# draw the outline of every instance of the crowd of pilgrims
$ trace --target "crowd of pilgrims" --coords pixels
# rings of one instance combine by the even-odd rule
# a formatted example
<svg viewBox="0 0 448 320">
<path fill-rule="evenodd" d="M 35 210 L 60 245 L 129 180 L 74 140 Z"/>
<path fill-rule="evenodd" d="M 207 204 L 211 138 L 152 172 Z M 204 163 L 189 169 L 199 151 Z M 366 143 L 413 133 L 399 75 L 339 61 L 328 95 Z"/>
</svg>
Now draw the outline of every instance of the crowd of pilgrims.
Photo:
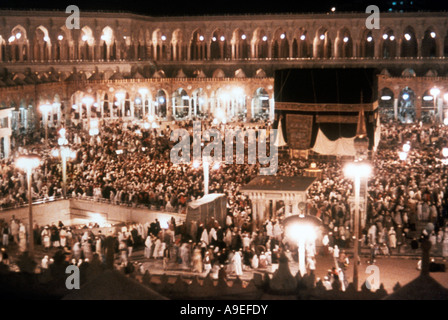
<svg viewBox="0 0 448 320">
<path fill-rule="evenodd" d="M 415 250 L 424 236 L 434 244 L 443 247 L 443 256 L 448 257 L 448 229 L 446 225 L 448 199 L 447 166 L 442 163 L 441 149 L 448 145 L 446 126 L 422 127 L 418 125 L 403 125 L 396 123 L 383 124 L 381 141 L 372 158 L 373 174 L 368 183 L 368 202 L 362 244 L 385 254 L 393 253 L 398 247 L 408 243 Z M 170 151 L 174 143 L 169 138 L 172 129 L 182 127 L 192 132 L 192 122 L 171 124 L 159 129 L 142 129 L 139 125 L 119 120 L 102 125 L 99 136 L 91 136 L 81 130 L 69 131 L 67 136 L 71 149 L 76 150 L 76 158 L 68 163 L 68 195 L 130 206 L 143 206 L 168 211 L 184 213 L 187 202 L 203 197 L 203 171 L 189 164 L 173 165 L 170 160 Z M 260 164 L 222 164 L 210 173 L 210 193 L 225 193 L 227 197 L 227 218 L 224 227 L 212 221 L 199 225 L 193 235 L 171 221 L 168 228 L 160 228 L 160 222 L 129 226 L 119 232 L 115 248 L 121 262 L 127 264 L 134 248 L 145 248 L 145 257 L 163 260 L 164 265 L 173 260 L 195 271 L 210 270 L 213 265 L 232 265 L 231 271 L 239 276 L 244 268 L 263 268 L 275 264 L 283 252 L 290 259 L 297 259 L 295 248 L 286 242 L 281 224 L 285 209 L 279 208 L 257 228 L 252 227 L 250 199 L 239 192 L 239 188 L 258 175 Z M 353 195 L 353 181 L 344 176 L 340 159 L 291 159 L 279 156 L 277 176 L 299 176 L 314 162 L 322 171 L 322 176 L 308 190 L 307 213 L 319 217 L 323 223 L 323 236 L 317 240 L 323 252 L 338 252 L 352 245 L 352 222 L 348 198 Z M 60 223 L 49 226 L 35 226 L 35 239 L 46 248 L 54 246 L 69 247 L 75 260 L 92 258 L 92 254 L 97 253 L 104 258 L 104 247 L 100 246 L 106 235 L 89 233 L 87 229 L 77 233 Z M 26 151 L 41 154 L 44 164 L 33 172 L 32 194 L 35 199 L 58 197 L 62 195 L 60 160 L 53 158 L 42 143 L 25 145 L 17 143 L 16 154 Z M 1 208 L 17 207 L 28 201 L 24 173 L 15 168 L 11 159 L 2 160 L 0 171 Z M 19 231 L 21 223 L 3 221 L 1 230 L 19 243 L 24 234 Z M 406 161 L 399 160 L 398 153 L 405 142 L 412 145 Z M 307 249 L 307 265 L 312 271 L 316 249 L 311 247 Z M 416 233 L 419 222 L 431 223 L 421 234 Z M 266 128 L 270 124 L 264 123 L 245 127 L 256 129 Z M 57 147 L 55 134 L 49 145 Z M 227 130 L 233 126 L 228 124 L 220 128 Z M 203 122 L 203 129 L 213 125 Z"/>
</svg>

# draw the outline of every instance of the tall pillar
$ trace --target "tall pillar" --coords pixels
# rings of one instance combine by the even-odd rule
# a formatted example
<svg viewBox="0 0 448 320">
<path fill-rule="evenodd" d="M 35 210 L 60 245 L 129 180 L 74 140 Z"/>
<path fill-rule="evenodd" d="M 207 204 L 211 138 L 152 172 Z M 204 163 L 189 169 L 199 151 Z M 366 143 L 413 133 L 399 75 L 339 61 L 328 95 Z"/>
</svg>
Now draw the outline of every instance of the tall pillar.
<svg viewBox="0 0 448 320">
<path fill-rule="evenodd" d="M 3 142 L 4 158 L 8 158 L 10 156 L 11 144 L 10 139 L 10 135 L 5 135 L 3 138 Z"/>
<path fill-rule="evenodd" d="M 397 120 L 398 118 L 398 99 L 396 98 L 395 97 L 393 106 L 394 108 L 394 119 Z"/>
<path fill-rule="evenodd" d="M 415 104 L 416 114 L 416 120 L 418 120 L 419 121 L 421 117 L 422 101 L 421 96 L 418 96 L 418 94 L 415 100 L 414 99 Z"/>
</svg>

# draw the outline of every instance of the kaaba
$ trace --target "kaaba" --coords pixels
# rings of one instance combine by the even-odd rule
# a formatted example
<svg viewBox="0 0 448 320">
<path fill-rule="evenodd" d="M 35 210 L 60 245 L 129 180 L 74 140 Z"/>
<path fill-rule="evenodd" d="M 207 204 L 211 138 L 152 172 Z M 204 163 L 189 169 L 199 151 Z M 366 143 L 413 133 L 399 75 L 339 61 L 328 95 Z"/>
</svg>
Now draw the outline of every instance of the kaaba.
<svg viewBox="0 0 448 320">
<path fill-rule="evenodd" d="M 372 68 L 312 68 L 310 69 L 288 69 L 276 70 L 274 78 L 275 117 L 274 127 L 278 128 L 279 123 L 281 124 L 283 136 L 290 149 L 303 150 L 312 150 L 318 153 L 330 155 L 354 155 L 353 141 L 356 135 L 360 114 L 362 114 L 367 135 L 369 139 L 369 150 L 375 147 L 379 140 L 378 87 L 377 77 L 379 70 Z"/>
</svg>

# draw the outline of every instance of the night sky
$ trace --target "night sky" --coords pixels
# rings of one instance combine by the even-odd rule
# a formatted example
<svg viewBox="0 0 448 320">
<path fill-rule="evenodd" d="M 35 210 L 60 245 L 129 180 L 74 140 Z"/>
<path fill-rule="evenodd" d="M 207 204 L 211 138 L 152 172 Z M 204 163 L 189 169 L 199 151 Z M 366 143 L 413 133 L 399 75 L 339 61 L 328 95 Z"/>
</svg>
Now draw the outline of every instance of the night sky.
<svg viewBox="0 0 448 320">
<path fill-rule="evenodd" d="M 80 0 L 43 0 L 39 1 L 33 0 L 1 0 L 0 8 L 27 9 L 47 9 L 64 11 L 68 5 L 77 5 L 81 10 L 98 11 L 124 11 L 159 16 L 200 15 L 229 14 L 251 14 L 282 13 L 329 12 L 332 7 L 336 7 L 338 12 L 345 11 L 365 12 L 365 8 L 369 5 L 375 4 L 379 7 L 381 12 L 385 12 L 392 7 L 392 1 L 397 5 L 393 9 L 399 10 L 400 2 L 404 3 L 403 11 L 415 11 L 419 10 L 432 11 L 448 11 L 448 0 L 347 0 L 343 1 L 337 0 L 276 0 L 272 1 L 236 0 L 207 1 L 203 0 L 185 0 L 181 1 L 151 0 L 126 1 L 122 0 L 96 0 L 92 1 Z"/>
</svg>

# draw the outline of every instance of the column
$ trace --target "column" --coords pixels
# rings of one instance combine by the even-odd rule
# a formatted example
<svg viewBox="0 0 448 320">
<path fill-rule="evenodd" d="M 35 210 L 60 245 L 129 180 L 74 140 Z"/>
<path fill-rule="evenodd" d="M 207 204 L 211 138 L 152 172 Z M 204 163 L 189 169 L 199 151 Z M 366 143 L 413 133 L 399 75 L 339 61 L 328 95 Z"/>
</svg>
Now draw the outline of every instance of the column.
<svg viewBox="0 0 448 320">
<path fill-rule="evenodd" d="M 398 100 L 396 97 L 394 100 L 394 119 L 397 120 L 398 118 Z"/>
<path fill-rule="evenodd" d="M 437 105 L 438 109 L 437 110 L 439 118 L 438 116 L 438 118 L 440 123 L 443 123 L 444 118 L 443 109 L 443 98 L 439 97 L 437 97 Z"/>
<path fill-rule="evenodd" d="M 417 39 L 417 57 L 421 57 L 422 55 L 422 40 L 419 36 Z"/>
<path fill-rule="evenodd" d="M 130 101 L 130 115 L 133 120 L 134 116 L 134 112 L 135 114 L 134 105 L 134 101 Z"/>
<path fill-rule="evenodd" d="M 256 199 L 256 195 L 253 193 L 249 194 L 249 196 L 252 202 L 252 231 L 256 231 L 258 222 L 258 213 Z"/>
<path fill-rule="evenodd" d="M 253 117 L 252 110 L 252 98 L 251 96 L 247 96 L 246 98 L 246 102 L 245 107 L 247 111 L 246 116 L 246 121 L 249 122 L 251 121 Z"/>
<path fill-rule="evenodd" d="M 3 142 L 4 158 L 8 158 L 10 155 L 10 148 L 11 150 L 10 141 L 10 135 L 8 134 L 3 137 Z"/>
<path fill-rule="evenodd" d="M 422 101 L 422 100 L 421 96 L 417 94 L 415 100 L 414 100 L 416 112 L 416 121 L 419 121 L 421 117 Z"/>
</svg>

